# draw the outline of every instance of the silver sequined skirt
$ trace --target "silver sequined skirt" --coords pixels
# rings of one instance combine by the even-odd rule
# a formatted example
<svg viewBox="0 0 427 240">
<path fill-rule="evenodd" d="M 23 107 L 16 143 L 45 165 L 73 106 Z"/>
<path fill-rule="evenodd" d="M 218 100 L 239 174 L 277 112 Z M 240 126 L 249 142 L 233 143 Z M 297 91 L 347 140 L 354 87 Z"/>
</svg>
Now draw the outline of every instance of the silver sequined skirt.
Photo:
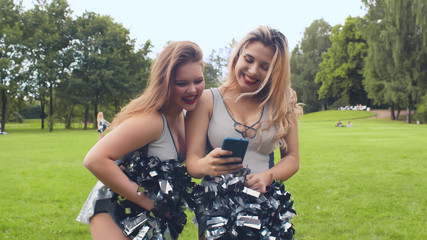
<svg viewBox="0 0 427 240">
<path fill-rule="evenodd" d="M 94 215 L 95 205 L 98 200 L 106 199 L 114 197 L 113 196 L 113 192 L 100 181 L 98 181 L 93 188 L 89 195 L 78 216 L 76 220 L 86 224 L 89 224 L 90 218 Z"/>
</svg>

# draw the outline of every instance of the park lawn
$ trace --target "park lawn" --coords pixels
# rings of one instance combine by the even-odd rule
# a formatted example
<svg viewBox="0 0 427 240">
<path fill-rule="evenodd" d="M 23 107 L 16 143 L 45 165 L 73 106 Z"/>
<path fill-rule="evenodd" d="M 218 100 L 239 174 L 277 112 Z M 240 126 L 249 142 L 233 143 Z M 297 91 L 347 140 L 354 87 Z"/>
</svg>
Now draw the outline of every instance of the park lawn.
<svg viewBox="0 0 427 240">
<path fill-rule="evenodd" d="M 364 119 L 366 112 L 344 111 L 328 111 L 320 113 L 307 114 L 299 119 L 299 134 L 301 163 L 299 172 L 285 183 L 287 190 L 292 194 L 297 215 L 292 221 L 296 230 L 295 239 L 427 239 L 425 227 L 427 211 L 427 150 L 427 126 L 372 118 Z M 96 180 L 81 164 L 86 153 L 97 140 L 97 131 L 92 131 L 55 129 L 51 134 L 46 130 L 39 130 L 39 125 L 34 122 L 30 124 L 8 124 L 6 129 L 9 135 L 0 136 L 0 159 L 2 166 L 0 170 L 0 196 L 2 200 L 0 206 L 0 239 L 91 239 L 88 226 L 74 220 Z M 189 222 L 179 239 L 197 239 L 197 229 Z M 351 119 L 354 128 L 343 128 L 333 127 L 338 119 L 345 123 Z"/>
<path fill-rule="evenodd" d="M 426 149 L 427 139 L 427 126 L 391 121 L 387 119 L 364 119 L 352 120 L 354 128 L 342 128 L 334 127 L 335 121 L 317 122 L 305 122 L 303 117 L 299 123 L 301 163 L 299 172 L 289 181 L 289 191 L 293 194 L 298 215 L 293 222 L 298 232 L 296 236 L 299 239 L 427 239 L 427 233 L 424 226 L 426 221 L 427 203 L 425 196 L 427 192 L 427 153 Z"/>
<path fill-rule="evenodd" d="M 350 111 L 352 110 L 345 111 L 333 110 L 329 110 L 327 111 L 322 111 L 303 115 L 299 119 L 304 122 L 329 122 L 331 121 L 335 123 L 339 120 L 341 120 L 344 125 L 346 124 L 348 120 L 358 119 L 365 118 L 374 117 L 377 115 L 373 112 L 363 111 Z"/>
</svg>

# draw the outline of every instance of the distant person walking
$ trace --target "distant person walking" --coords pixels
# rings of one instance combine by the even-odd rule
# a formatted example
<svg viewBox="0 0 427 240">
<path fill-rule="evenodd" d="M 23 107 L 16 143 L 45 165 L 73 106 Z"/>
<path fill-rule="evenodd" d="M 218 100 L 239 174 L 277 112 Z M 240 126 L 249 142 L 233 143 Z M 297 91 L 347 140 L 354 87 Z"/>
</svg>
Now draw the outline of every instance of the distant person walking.
<svg viewBox="0 0 427 240">
<path fill-rule="evenodd" d="M 108 121 L 104 119 L 103 114 L 103 112 L 99 112 L 97 116 L 97 124 L 98 126 L 97 131 L 98 131 L 100 135 L 98 140 L 99 140 L 104 137 L 106 129 L 111 125 Z"/>
</svg>

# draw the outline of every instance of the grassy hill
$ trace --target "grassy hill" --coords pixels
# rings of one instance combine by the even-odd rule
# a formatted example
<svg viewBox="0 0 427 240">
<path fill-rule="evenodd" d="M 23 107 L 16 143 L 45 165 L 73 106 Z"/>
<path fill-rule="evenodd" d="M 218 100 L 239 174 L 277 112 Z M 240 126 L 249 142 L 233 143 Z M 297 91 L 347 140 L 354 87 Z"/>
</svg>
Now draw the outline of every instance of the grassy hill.
<svg viewBox="0 0 427 240">
<path fill-rule="evenodd" d="M 300 121 L 307 122 L 316 122 L 329 121 L 333 121 L 337 122 L 339 120 L 343 121 L 356 119 L 360 119 L 372 117 L 374 117 L 377 115 L 373 112 L 363 111 L 353 111 L 349 110 L 345 111 L 331 110 L 327 110 L 329 111 L 323 111 L 306 114 L 300 117 Z"/>
</svg>

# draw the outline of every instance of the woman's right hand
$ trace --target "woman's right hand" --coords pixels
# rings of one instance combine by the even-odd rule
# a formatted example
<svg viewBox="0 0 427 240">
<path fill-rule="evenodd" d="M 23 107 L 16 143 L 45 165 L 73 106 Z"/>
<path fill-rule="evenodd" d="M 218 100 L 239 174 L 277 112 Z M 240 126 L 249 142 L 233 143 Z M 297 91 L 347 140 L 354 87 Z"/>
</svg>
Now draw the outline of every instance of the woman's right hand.
<svg viewBox="0 0 427 240">
<path fill-rule="evenodd" d="M 140 198 L 138 203 L 137 204 L 141 207 L 149 211 L 150 211 L 155 208 L 155 205 L 153 200 L 148 196 L 145 193 L 141 192 L 137 192 L 137 194 Z"/>
<path fill-rule="evenodd" d="M 216 148 L 203 158 L 199 160 L 199 166 L 202 171 L 205 175 L 214 176 L 218 176 L 239 171 L 243 166 L 241 163 L 242 159 L 238 157 L 220 157 L 223 156 L 228 156 L 232 154 L 232 152 L 228 150 L 223 150 L 219 148 Z"/>
</svg>

